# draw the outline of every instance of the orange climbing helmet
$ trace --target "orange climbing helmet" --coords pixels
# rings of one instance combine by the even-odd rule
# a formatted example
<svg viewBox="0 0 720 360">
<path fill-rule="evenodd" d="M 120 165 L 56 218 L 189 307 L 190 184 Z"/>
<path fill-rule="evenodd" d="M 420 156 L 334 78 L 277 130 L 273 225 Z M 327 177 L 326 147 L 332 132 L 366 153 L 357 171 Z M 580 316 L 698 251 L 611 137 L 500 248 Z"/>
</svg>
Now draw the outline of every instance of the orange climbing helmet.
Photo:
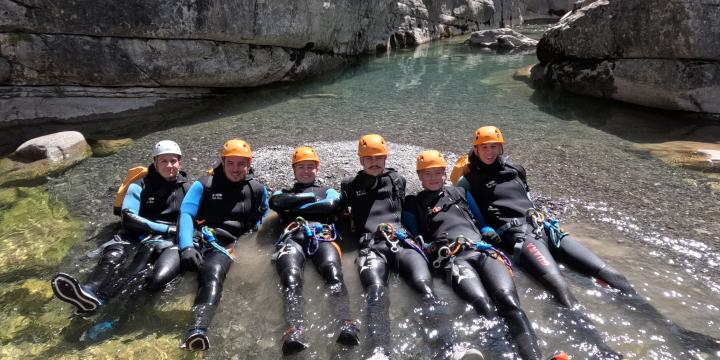
<svg viewBox="0 0 720 360">
<path fill-rule="evenodd" d="M 497 127 L 493 126 L 483 126 L 476 130 L 474 139 L 473 144 L 474 146 L 483 144 L 492 143 L 496 143 L 503 144 L 504 140 L 503 136 L 501 132 Z"/>
<path fill-rule="evenodd" d="M 383 137 L 379 135 L 375 134 L 369 134 L 361 137 L 358 144 L 358 157 L 377 156 L 388 155 L 388 150 L 387 145 Z"/>
<path fill-rule="evenodd" d="M 232 139 L 224 143 L 222 151 L 222 157 L 233 156 L 245 157 L 252 159 L 252 150 L 250 146 L 246 141 L 238 139 Z"/>
<path fill-rule="evenodd" d="M 319 158 L 316 151 L 311 147 L 307 146 L 303 146 L 295 149 L 292 159 L 292 163 L 293 165 L 299 162 L 304 161 L 314 161 L 318 163 L 321 162 Z"/>
<path fill-rule="evenodd" d="M 435 150 L 424 150 L 417 156 L 416 163 L 416 170 L 419 171 L 432 168 L 446 168 L 447 164 L 443 156 L 439 151 Z"/>
</svg>

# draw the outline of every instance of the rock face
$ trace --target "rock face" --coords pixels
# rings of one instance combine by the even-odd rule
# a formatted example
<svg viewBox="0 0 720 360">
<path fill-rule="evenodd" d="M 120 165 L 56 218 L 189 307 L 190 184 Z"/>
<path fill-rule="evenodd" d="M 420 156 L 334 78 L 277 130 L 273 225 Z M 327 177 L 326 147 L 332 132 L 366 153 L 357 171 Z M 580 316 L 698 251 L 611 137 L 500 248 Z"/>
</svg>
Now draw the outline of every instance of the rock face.
<svg viewBox="0 0 720 360">
<path fill-rule="evenodd" d="M 540 72 L 544 81 L 575 93 L 613 99 L 658 108 L 708 113 L 720 113 L 720 62 L 720 0 L 598 0 L 569 14 L 556 26 L 547 32 L 539 42 L 537 52 L 541 65 L 533 70 Z"/>
<path fill-rule="evenodd" d="M 81 104 L 102 103 L 110 113 L 132 109 L 132 105 L 107 95 L 116 91 L 123 98 L 123 94 L 141 87 L 155 93 L 164 93 L 160 89 L 171 87 L 196 88 L 249 87 L 294 80 L 323 73 L 346 64 L 358 54 L 418 44 L 443 37 L 491 27 L 521 23 L 525 0 L 335 0 L 257 0 L 217 1 L 201 0 L 179 1 L 163 0 L 151 1 L 131 0 L 123 2 L 78 0 L 56 2 L 47 0 L 0 0 L 0 89 L 11 101 L 2 104 L 2 109 L 17 108 L 19 111 L 0 111 L 0 123 L 40 117 L 53 118 L 72 118 L 83 114 L 71 114 L 70 106 L 58 114 L 52 112 L 58 104 L 42 105 L 49 98 L 64 98 L 65 88 L 81 86 L 106 89 L 98 92 L 89 91 Z M 199 93 L 186 92 L 169 95 L 174 99 L 196 98 Z M 94 101 L 93 93 L 103 92 L 100 101 Z M 26 102 L 36 110 L 25 114 Z M 43 97 L 42 101 L 34 101 L 29 97 Z M 13 100 L 24 98 L 19 106 Z M 48 95 L 48 86 L 56 93 Z"/>
<path fill-rule="evenodd" d="M 472 45 L 497 49 L 534 49 L 539 41 L 537 41 L 508 28 L 503 28 L 501 29 L 495 29 L 478 31 L 472 33 L 468 43 Z"/>
<path fill-rule="evenodd" d="M 576 0 L 528 0 L 526 6 L 526 13 L 524 19 L 529 22 L 542 20 L 555 21 L 559 19 L 568 12 L 574 10 Z"/>
</svg>

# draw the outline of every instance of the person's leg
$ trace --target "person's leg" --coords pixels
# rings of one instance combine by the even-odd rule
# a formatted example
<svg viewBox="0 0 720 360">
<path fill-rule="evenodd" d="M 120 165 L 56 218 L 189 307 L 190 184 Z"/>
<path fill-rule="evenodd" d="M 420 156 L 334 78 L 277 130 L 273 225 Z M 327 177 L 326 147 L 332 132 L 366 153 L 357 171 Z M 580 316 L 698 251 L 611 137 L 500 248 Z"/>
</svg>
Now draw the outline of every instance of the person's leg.
<svg viewBox="0 0 720 360">
<path fill-rule="evenodd" d="M 233 261 L 226 255 L 221 252 L 214 250 L 208 250 L 203 256 L 203 262 L 198 271 L 198 290 L 192 310 L 193 314 L 193 320 L 186 337 L 181 347 L 188 350 L 209 350 L 209 341 L 207 335 L 207 331 L 217 309 L 222 293 L 223 283 Z"/>
<path fill-rule="evenodd" d="M 78 313 L 86 313 L 94 311 L 107 300 L 101 292 L 102 288 L 112 283 L 116 280 L 119 268 L 126 258 L 128 243 L 119 242 L 115 242 L 103 248 L 101 259 L 92 271 L 86 282 L 82 284 L 73 276 L 63 273 L 59 273 L 54 276 L 51 281 L 51 286 L 55 295 L 58 299 L 69 303 L 75 306 Z"/>
<path fill-rule="evenodd" d="M 581 244 L 576 240 L 570 236 L 564 236 L 560 242 L 559 248 L 552 244 L 549 245 L 552 254 L 560 261 L 565 263 L 575 270 L 587 275 L 595 277 L 605 282 L 612 287 L 617 289 L 628 295 L 633 296 L 637 293 L 624 276 L 614 268 L 610 266 L 592 251 Z"/>
<path fill-rule="evenodd" d="M 336 342 L 349 346 L 353 346 L 359 344 L 359 326 L 356 320 L 350 317 L 350 309 L 347 289 L 344 283 L 343 278 L 340 255 L 337 249 L 335 243 L 323 242 L 319 244 L 317 252 L 313 255 L 312 260 L 321 275 L 325 281 L 331 310 L 333 316 L 339 323 L 339 334 Z"/>
<path fill-rule="evenodd" d="M 304 299 L 302 294 L 303 288 L 303 274 L 305 258 L 302 247 L 294 241 L 287 239 L 273 256 L 273 261 L 281 281 L 283 294 L 284 312 L 284 316 L 287 327 L 282 339 L 283 343 L 282 348 L 284 354 L 289 354 L 303 350 L 308 347 L 307 342 L 304 337 Z"/>
<path fill-rule="evenodd" d="M 180 255 L 177 246 L 172 246 L 162 250 L 162 252 L 154 264 L 154 268 L 153 273 L 147 285 L 147 289 L 152 292 L 158 291 L 179 275 L 180 271 Z"/>
<path fill-rule="evenodd" d="M 505 320 L 509 328 L 510 333 L 518 347 L 518 352 L 521 358 L 525 360 L 538 360 L 542 359 L 542 354 L 537 342 L 537 337 L 525 313 L 521 307 L 515 285 L 511 275 L 502 260 L 493 258 L 482 253 L 482 257 L 472 263 L 478 271 L 483 283 L 490 294 L 501 315 Z"/>
<path fill-rule="evenodd" d="M 570 291 L 568 283 L 561 273 L 558 265 L 550 253 L 545 238 L 536 239 L 532 233 L 525 234 L 519 254 L 515 254 L 518 259 L 517 263 L 540 281 L 556 298 L 563 306 L 570 308 L 574 307 L 577 302 Z"/>
<path fill-rule="evenodd" d="M 382 253 L 381 249 L 373 249 L 371 246 L 360 250 L 357 260 L 358 269 L 361 283 L 366 297 L 368 342 L 375 352 L 381 354 L 388 354 L 391 348 L 389 329 L 390 325 L 389 312 L 390 301 L 387 291 L 387 283 L 389 274 L 386 259 Z"/>
<path fill-rule="evenodd" d="M 449 282 L 453 290 L 463 299 L 473 306 L 478 313 L 490 319 L 496 318 L 497 314 L 495 308 L 476 271 L 468 261 L 469 259 L 483 256 L 480 253 L 467 251 L 462 253 L 454 259 L 448 262 L 445 268 L 445 277 Z"/>
</svg>

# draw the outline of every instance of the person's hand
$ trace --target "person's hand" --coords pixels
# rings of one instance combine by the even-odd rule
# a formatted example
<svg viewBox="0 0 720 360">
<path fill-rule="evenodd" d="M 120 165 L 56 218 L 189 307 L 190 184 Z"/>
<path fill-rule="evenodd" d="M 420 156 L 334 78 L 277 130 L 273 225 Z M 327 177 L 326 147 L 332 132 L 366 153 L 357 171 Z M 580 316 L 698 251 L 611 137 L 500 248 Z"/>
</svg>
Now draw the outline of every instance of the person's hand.
<svg viewBox="0 0 720 360">
<path fill-rule="evenodd" d="M 182 250 L 181 255 L 181 263 L 183 267 L 187 270 L 197 270 L 202 263 L 202 255 L 193 247 Z"/>
<path fill-rule="evenodd" d="M 500 243 L 501 242 L 501 238 L 497 232 L 493 231 L 489 231 L 482 234 L 482 240 L 488 243 L 496 245 Z"/>
</svg>

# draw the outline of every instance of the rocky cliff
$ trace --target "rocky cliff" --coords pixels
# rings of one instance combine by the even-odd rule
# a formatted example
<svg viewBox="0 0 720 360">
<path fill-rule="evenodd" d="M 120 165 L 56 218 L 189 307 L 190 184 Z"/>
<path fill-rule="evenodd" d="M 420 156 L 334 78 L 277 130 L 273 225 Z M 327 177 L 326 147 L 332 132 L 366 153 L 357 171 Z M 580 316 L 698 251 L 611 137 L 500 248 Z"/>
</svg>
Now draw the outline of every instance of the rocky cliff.
<svg viewBox="0 0 720 360">
<path fill-rule="evenodd" d="M 549 83 L 575 93 L 613 99 L 651 107 L 707 113 L 720 113 L 720 22 L 720 0 L 599 0 L 569 14 L 556 26 L 544 34 L 538 45 L 537 54 L 542 66 L 534 70 L 536 76 Z"/>
</svg>

